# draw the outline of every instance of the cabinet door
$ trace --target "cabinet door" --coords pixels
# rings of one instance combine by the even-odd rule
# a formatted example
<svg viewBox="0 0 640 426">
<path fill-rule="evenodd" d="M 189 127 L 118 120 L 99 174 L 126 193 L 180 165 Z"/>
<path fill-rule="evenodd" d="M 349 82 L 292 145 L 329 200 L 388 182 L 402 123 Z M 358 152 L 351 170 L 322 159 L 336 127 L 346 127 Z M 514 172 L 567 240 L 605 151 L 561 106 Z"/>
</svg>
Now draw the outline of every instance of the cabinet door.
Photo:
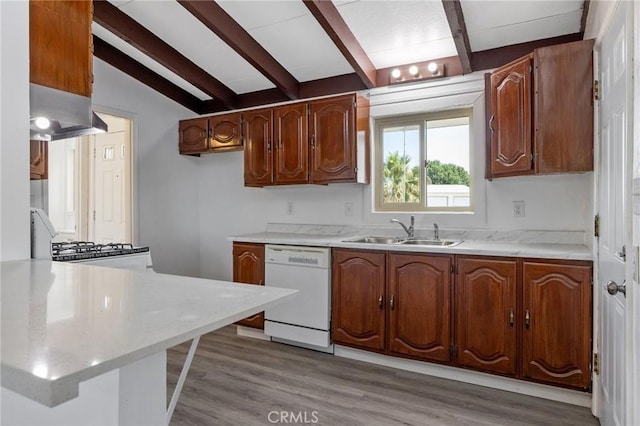
<svg viewBox="0 0 640 426">
<path fill-rule="evenodd" d="M 274 181 L 279 184 L 308 183 L 308 150 L 307 105 L 306 103 L 282 106 L 274 109 L 274 138 L 276 143 L 275 150 L 275 176 Z"/>
<path fill-rule="evenodd" d="M 184 120 L 179 122 L 179 152 L 182 154 L 196 154 L 205 152 L 209 150 L 208 137 L 208 118 L 198 118 L 200 119 Z"/>
<path fill-rule="evenodd" d="M 490 131 L 490 143 L 488 148 L 491 176 L 506 176 L 532 173 L 532 120 L 531 115 L 532 105 L 531 82 L 532 76 L 530 55 L 503 66 L 491 73 L 490 82 L 491 115 L 488 124 Z"/>
<path fill-rule="evenodd" d="M 48 179 L 48 142 L 44 141 L 32 140 L 30 142 L 30 180 L 37 180 Z"/>
<path fill-rule="evenodd" d="M 273 182 L 272 131 L 272 109 L 261 109 L 263 110 L 248 111 L 243 114 L 244 162 L 244 180 L 245 186 L 262 186 L 271 184 Z"/>
<path fill-rule="evenodd" d="M 465 367 L 512 376 L 516 375 L 517 362 L 516 358 L 518 317 L 517 304 L 517 261 L 513 259 L 491 259 L 472 257 L 459 257 L 456 287 L 456 331 L 457 363 Z"/>
<path fill-rule="evenodd" d="M 523 374 L 525 378 L 582 389 L 586 389 L 590 387 L 591 321 L 591 266 L 580 264 L 560 264 L 524 261 L 523 270 L 524 333 L 523 338 Z"/>
<path fill-rule="evenodd" d="M 385 345 L 385 266 L 386 254 L 379 252 L 364 252 L 334 249 L 332 253 L 332 338 L 334 343 L 382 351 Z"/>
<path fill-rule="evenodd" d="M 212 150 L 217 151 L 238 150 L 242 149 L 241 124 L 241 113 L 232 113 L 209 117 L 209 143 Z"/>
<path fill-rule="evenodd" d="M 250 284 L 264 285 L 264 244 L 256 244 L 234 243 L 233 248 L 233 281 L 236 282 Z M 262 329 L 264 328 L 264 311 L 237 322 L 238 325 Z"/>
<path fill-rule="evenodd" d="M 91 24 L 92 20 L 92 1 L 38 1 L 30 0 L 29 5 L 30 63 L 30 81 L 37 84 L 84 96 L 90 97 L 92 90 L 92 65 L 93 61 Z"/>
<path fill-rule="evenodd" d="M 593 39 L 536 49 L 534 62 L 535 66 L 535 132 L 536 173 L 580 172 L 593 170 L 593 43 Z"/>
<path fill-rule="evenodd" d="M 448 256 L 438 256 L 389 254 L 388 304 L 389 308 L 388 337 L 388 352 L 429 360 L 444 362 L 450 362 L 451 332 L 451 266 L 452 258 Z"/>
<path fill-rule="evenodd" d="M 311 151 L 310 174 L 310 183 L 322 184 L 334 182 L 354 182 L 356 177 L 355 102 L 355 95 L 310 102 L 310 120 L 309 127 Z"/>
</svg>

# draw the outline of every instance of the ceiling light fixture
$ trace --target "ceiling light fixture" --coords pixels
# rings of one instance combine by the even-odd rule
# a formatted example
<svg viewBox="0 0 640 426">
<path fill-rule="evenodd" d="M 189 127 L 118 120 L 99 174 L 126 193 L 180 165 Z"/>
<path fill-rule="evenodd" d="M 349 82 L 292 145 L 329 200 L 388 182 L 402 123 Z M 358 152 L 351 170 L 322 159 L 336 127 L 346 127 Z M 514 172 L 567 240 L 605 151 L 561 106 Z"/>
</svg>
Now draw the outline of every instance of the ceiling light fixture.
<svg viewBox="0 0 640 426">
<path fill-rule="evenodd" d="M 399 68 L 396 68 L 392 70 L 391 75 L 394 79 L 396 79 L 400 78 L 401 74 L 401 72 Z"/>
<path fill-rule="evenodd" d="M 45 130 L 43 129 L 48 129 L 50 126 L 50 120 L 45 117 L 39 117 L 35 118 L 35 125 L 40 129 Z"/>
<path fill-rule="evenodd" d="M 427 67 L 428 71 L 432 74 L 434 74 L 437 72 L 438 68 L 438 64 L 434 62 L 430 62 Z"/>
<path fill-rule="evenodd" d="M 419 70 L 417 66 L 415 65 L 413 65 L 409 67 L 409 74 L 414 77 L 414 78 L 419 77 Z"/>
</svg>

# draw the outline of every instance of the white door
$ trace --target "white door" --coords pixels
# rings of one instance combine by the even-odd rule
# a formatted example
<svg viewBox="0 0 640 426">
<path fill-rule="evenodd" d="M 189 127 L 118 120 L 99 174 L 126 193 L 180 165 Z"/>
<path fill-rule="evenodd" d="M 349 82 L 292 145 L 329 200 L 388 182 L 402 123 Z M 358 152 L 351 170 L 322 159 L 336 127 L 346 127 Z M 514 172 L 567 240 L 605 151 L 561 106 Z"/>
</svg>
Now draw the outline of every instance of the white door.
<svg viewBox="0 0 640 426">
<path fill-rule="evenodd" d="M 630 206 L 630 182 L 629 151 L 632 134 L 632 90 L 630 65 L 631 57 L 632 27 L 630 2 L 619 2 L 602 40 L 600 54 L 600 149 L 598 201 L 600 220 L 598 251 L 598 281 L 596 289 L 599 306 L 596 319 L 599 323 L 600 380 L 596 390 L 600 407 L 600 421 L 603 426 L 626 426 L 627 395 L 626 388 L 627 372 L 626 301 L 623 293 L 609 294 L 607 286 L 622 285 L 626 280 L 625 248 L 631 247 Z"/>
<path fill-rule="evenodd" d="M 122 131 L 113 132 L 95 135 L 95 155 L 93 173 L 93 241 L 100 243 L 114 242 L 116 243 L 131 242 L 129 227 L 130 188 L 127 163 L 129 162 L 129 147 L 127 141 L 127 132 Z"/>
</svg>

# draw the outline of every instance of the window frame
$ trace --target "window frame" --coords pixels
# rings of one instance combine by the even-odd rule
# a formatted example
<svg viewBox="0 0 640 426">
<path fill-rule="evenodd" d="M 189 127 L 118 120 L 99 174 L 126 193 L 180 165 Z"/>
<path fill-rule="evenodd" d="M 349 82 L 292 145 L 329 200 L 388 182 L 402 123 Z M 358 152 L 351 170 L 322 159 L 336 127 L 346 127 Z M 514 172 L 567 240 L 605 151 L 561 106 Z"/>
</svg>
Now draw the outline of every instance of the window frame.
<svg viewBox="0 0 640 426">
<path fill-rule="evenodd" d="M 475 183 L 474 174 L 474 161 L 473 156 L 474 150 L 472 146 L 474 142 L 473 121 L 474 110 L 472 104 L 449 109 L 431 111 L 418 114 L 397 115 L 378 118 L 374 120 L 374 178 L 373 182 L 374 192 L 374 212 L 415 212 L 438 213 L 475 213 L 474 196 Z M 458 118 L 465 117 L 469 119 L 469 175 L 470 179 L 469 186 L 469 206 L 459 207 L 453 206 L 443 207 L 439 206 L 429 207 L 427 201 L 426 168 L 427 146 L 426 134 L 427 130 L 427 121 Z M 420 179 L 420 196 L 422 201 L 417 203 L 384 203 L 383 198 L 384 187 L 383 180 L 383 132 L 385 128 L 407 126 L 410 125 L 419 125 Z"/>
</svg>

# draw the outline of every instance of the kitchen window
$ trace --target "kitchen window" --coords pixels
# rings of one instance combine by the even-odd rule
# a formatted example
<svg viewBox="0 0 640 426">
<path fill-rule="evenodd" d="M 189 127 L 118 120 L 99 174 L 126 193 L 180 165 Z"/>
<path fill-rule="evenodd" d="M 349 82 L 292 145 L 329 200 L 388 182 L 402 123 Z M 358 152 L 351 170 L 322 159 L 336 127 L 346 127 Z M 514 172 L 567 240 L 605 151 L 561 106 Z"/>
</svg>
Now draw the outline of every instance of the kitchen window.
<svg viewBox="0 0 640 426">
<path fill-rule="evenodd" d="M 470 148 L 471 140 L 472 108 L 461 109 L 410 116 L 383 118 L 376 121 L 375 193 L 377 211 L 414 211 L 467 212 L 472 211 L 472 181 Z"/>
</svg>

